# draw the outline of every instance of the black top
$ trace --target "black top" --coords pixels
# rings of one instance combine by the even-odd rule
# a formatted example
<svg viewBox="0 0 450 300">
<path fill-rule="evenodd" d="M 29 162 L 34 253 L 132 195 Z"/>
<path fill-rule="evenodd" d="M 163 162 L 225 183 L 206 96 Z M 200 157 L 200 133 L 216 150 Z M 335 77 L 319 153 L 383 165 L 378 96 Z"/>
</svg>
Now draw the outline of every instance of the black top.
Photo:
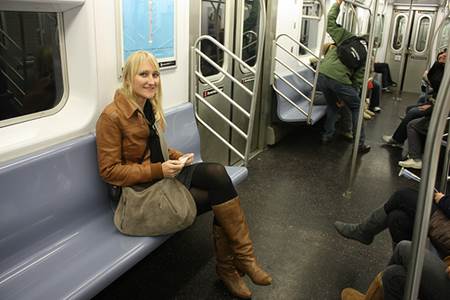
<svg viewBox="0 0 450 300">
<path fill-rule="evenodd" d="M 433 89 L 433 98 L 436 98 L 441 82 L 443 77 L 445 65 L 444 63 L 440 63 L 436 61 L 430 69 L 427 75 L 428 79 L 430 82 Z"/>
<path fill-rule="evenodd" d="M 159 135 L 156 129 L 155 122 L 155 118 L 151 102 L 150 100 L 147 100 L 145 104 L 143 109 L 145 116 L 149 122 L 149 127 L 150 133 L 148 139 L 148 146 L 150 150 L 150 161 L 153 163 L 164 162 L 164 157 L 162 153 Z"/>
</svg>

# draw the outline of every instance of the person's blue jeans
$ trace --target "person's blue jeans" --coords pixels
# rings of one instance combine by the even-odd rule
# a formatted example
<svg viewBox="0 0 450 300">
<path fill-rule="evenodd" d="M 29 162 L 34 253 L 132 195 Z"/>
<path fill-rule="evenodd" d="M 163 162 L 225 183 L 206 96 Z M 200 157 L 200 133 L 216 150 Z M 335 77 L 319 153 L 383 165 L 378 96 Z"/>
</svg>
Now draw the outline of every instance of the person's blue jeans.
<svg viewBox="0 0 450 300">
<path fill-rule="evenodd" d="M 335 125 L 339 108 L 336 106 L 336 102 L 340 100 L 344 102 L 346 106 L 350 109 L 352 117 L 352 128 L 354 135 L 356 132 L 357 124 L 359 115 L 360 103 L 361 102 L 358 90 L 354 87 L 350 85 L 346 85 L 341 83 L 322 74 L 319 74 L 318 83 L 319 88 L 323 93 L 327 102 L 326 118 L 323 136 L 325 138 L 331 138 L 335 133 Z M 364 144 L 365 136 L 364 125 L 361 130 L 361 134 L 359 143 L 360 145 Z"/>
<path fill-rule="evenodd" d="M 409 106 L 407 109 L 406 115 L 398 126 L 392 137 L 397 143 L 403 144 L 404 142 L 407 138 L 407 126 L 410 121 L 420 118 L 426 115 L 426 112 L 421 110 L 418 105 L 412 105 L 414 106 Z"/>
</svg>

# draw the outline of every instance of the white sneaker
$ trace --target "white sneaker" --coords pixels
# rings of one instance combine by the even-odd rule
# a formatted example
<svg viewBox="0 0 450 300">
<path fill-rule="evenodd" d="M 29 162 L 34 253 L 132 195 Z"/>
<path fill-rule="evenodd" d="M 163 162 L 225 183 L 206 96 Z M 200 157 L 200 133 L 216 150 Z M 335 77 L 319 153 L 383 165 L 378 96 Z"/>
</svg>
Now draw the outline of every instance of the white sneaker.
<svg viewBox="0 0 450 300">
<path fill-rule="evenodd" d="M 380 112 L 381 110 L 381 108 L 377 106 L 373 108 L 373 111 L 376 112 Z"/>
<path fill-rule="evenodd" d="M 400 167 L 401 166 L 406 168 L 421 169 L 422 169 L 422 160 L 420 159 L 415 159 L 409 158 L 409 159 L 402 161 L 401 161 L 398 163 Z"/>
<path fill-rule="evenodd" d="M 386 144 L 387 145 L 394 147 L 401 148 L 402 148 L 402 144 L 399 143 L 392 138 L 393 137 L 388 135 L 384 135 L 383 134 L 382 139 Z"/>
</svg>

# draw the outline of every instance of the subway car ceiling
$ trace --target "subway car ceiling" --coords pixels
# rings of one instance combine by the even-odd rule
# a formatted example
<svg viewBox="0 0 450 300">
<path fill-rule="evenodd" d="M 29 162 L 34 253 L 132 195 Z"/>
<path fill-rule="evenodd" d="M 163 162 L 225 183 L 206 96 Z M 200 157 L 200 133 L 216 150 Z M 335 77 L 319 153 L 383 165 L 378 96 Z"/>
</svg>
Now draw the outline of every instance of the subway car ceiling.
<svg viewBox="0 0 450 300">
<path fill-rule="evenodd" d="M 100 112 L 111 100 L 115 89 L 119 84 L 126 32 L 123 27 L 124 22 L 124 1 L 63 1 L 9 0 L 0 2 L 0 135 L 3 141 L 0 150 L 0 161 L 5 162 L 59 143 L 94 132 L 95 123 Z M 260 91 L 256 106 L 251 151 L 256 152 L 266 146 L 266 129 L 270 127 L 273 101 L 270 84 L 271 61 L 274 56 L 272 42 L 280 33 L 288 34 L 309 47 L 312 53 L 319 55 L 324 22 L 323 15 L 331 5 L 333 1 L 326 1 L 324 9 L 318 9 L 320 1 L 294 0 L 266 1 L 267 17 L 265 33 L 261 32 L 258 1 L 245 0 L 233 1 L 190 1 L 174 0 L 173 33 L 173 58 L 164 61 L 161 75 L 163 79 L 164 108 L 170 108 L 194 100 L 191 83 L 193 76 L 190 68 L 191 48 L 198 37 L 204 34 L 209 34 L 216 38 L 230 50 L 254 67 L 257 55 L 256 46 L 261 36 L 265 35 L 264 54 L 261 66 Z M 391 66 L 393 73 L 399 75 L 399 57 L 403 48 L 395 48 L 396 43 L 403 43 L 404 31 L 411 37 L 403 87 L 405 91 L 415 92 L 416 82 L 407 74 L 417 74 L 431 63 L 438 50 L 448 44 L 449 29 L 448 14 L 448 3 L 441 1 L 412 1 L 414 22 L 408 22 L 410 2 L 406 1 L 379 1 L 375 26 L 375 61 L 388 62 Z M 353 8 L 347 4 L 343 6 L 339 22 L 357 34 L 367 33 L 370 26 L 367 11 L 359 7 Z M 244 67 L 234 68 L 223 51 L 217 51 L 215 59 L 237 76 L 245 86 L 251 87 L 255 80 Z M 249 98 L 228 81 L 224 81 L 219 89 L 230 90 L 245 108 Z M 294 44 L 286 44 L 292 54 L 308 64 L 311 55 Z M 247 127 L 248 123 L 229 107 L 219 106 L 219 110 L 234 116 L 232 122 Z M 226 152 L 210 154 L 222 156 L 217 160 L 235 163 L 239 158 Z M 202 132 L 202 139 L 206 138 L 208 143 L 216 143 L 215 138 L 209 134 Z M 214 80 L 222 78 L 219 74 L 211 74 L 203 67 L 202 72 Z M 235 134 L 230 134 L 229 141 L 236 142 L 242 149 L 242 143 Z M 200 87 L 203 94 L 218 93 L 206 87 Z M 374 1 L 358 2 L 368 7 Z M 212 51 L 203 49 L 214 59 Z M 218 128 L 226 134 L 228 129 Z M 209 113 L 205 113 L 205 118 L 210 118 Z"/>
</svg>

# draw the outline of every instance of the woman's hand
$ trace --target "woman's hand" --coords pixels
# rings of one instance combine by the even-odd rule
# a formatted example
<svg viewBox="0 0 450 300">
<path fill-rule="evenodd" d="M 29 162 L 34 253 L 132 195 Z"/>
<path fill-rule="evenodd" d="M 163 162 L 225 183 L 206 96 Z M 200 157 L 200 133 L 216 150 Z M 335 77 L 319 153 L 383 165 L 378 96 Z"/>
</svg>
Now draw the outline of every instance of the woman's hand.
<svg viewBox="0 0 450 300">
<path fill-rule="evenodd" d="M 186 166 L 191 165 L 193 163 L 194 159 L 194 153 L 188 153 L 187 156 L 188 157 L 185 163 Z"/>
<path fill-rule="evenodd" d="M 162 168 L 163 176 L 166 177 L 174 177 L 178 175 L 178 174 L 182 169 L 184 165 L 183 163 L 177 160 L 169 160 L 163 163 L 162 164 Z"/>
<path fill-rule="evenodd" d="M 444 195 L 443 193 L 437 192 L 434 194 L 434 200 L 436 204 L 439 204 L 440 201 Z"/>
<path fill-rule="evenodd" d="M 450 279 L 450 267 L 449 265 L 446 269 L 446 272 L 449 279 Z"/>
<path fill-rule="evenodd" d="M 420 106 L 419 105 L 419 109 L 420 111 L 424 111 L 430 108 L 431 106 L 431 104 L 424 104 Z"/>
</svg>

